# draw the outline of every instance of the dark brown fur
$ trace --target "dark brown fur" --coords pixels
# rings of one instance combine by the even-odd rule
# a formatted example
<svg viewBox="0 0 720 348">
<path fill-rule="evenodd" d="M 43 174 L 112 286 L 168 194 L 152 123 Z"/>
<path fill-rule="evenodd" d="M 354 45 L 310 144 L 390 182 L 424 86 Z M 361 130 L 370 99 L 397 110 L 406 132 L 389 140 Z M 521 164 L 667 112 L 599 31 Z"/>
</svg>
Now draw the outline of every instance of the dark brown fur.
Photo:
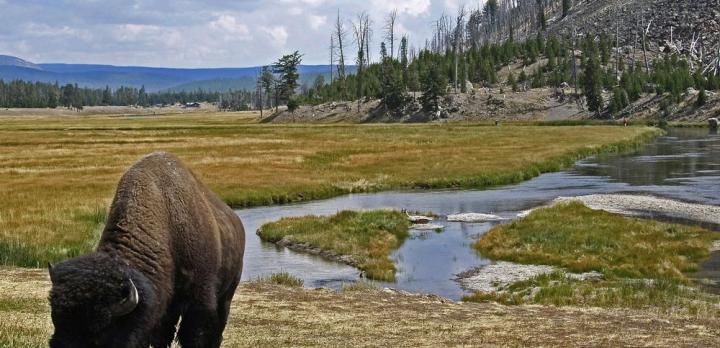
<svg viewBox="0 0 720 348">
<path fill-rule="evenodd" d="M 145 157 L 130 168 L 120 181 L 104 232 L 95 252 L 57 265 L 51 271 L 53 286 L 50 297 L 55 332 L 50 343 L 52 347 L 168 347 L 175 336 L 177 322 L 183 317 L 176 336 L 183 347 L 219 347 L 234 292 L 240 279 L 244 249 L 244 229 L 237 215 L 200 181 L 173 155 L 159 152 Z M 109 308 L 127 297 L 131 279 L 137 289 L 141 301 L 130 314 L 118 317 L 111 314 Z"/>
</svg>

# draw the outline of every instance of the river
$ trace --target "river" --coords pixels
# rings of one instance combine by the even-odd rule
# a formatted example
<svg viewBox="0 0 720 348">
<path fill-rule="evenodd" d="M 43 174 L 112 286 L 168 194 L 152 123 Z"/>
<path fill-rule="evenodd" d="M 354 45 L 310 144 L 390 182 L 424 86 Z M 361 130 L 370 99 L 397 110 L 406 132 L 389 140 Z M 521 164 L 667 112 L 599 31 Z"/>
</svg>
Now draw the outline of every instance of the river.
<svg viewBox="0 0 720 348">
<path fill-rule="evenodd" d="M 470 212 L 495 214 L 508 219 L 516 218 L 518 213 L 547 204 L 556 198 L 601 193 L 640 193 L 705 204 L 720 205 L 720 136 L 706 129 L 696 128 L 676 128 L 634 153 L 602 155 L 580 161 L 567 171 L 545 174 L 523 183 L 486 190 L 459 190 L 387 192 L 348 195 L 326 200 L 291 205 L 262 207 L 237 210 L 246 228 L 247 236 L 243 280 L 249 280 L 282 271 L 303 278 L 307 287 L 336 287 L 359 279 L 360 272 L 352 267 L 313 256 L 295 252 L 261 241 L 254 232 L 263 224 L 286 217 L 310 215 L 330 215 L 342 210 L 374 209 L 389 208 L 423 212 L 430 211 L 440 216 Z M 471 249 L 471 244 L 492 227 L 494 223 L 454 223 L 441 220 L 446 229 L 442 232 L 413 231 L 410 238 L 391 256 L 399 269 L 395 283 L 380 283 L 380 285 L 412 292 L 430 293 L 457 300 L 466 293 L 455 280 L 456 274 L 491 263 Z"/>
</svg>

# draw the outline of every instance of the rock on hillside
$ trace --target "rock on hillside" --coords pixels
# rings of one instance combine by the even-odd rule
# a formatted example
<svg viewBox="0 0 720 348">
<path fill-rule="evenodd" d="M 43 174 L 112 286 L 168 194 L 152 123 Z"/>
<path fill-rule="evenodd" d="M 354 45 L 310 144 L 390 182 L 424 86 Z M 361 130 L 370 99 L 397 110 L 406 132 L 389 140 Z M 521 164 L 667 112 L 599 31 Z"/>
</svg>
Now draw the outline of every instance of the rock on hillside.
<svg viewBox="0 0 720 348">
<path fill-rule="evenodd" d="M 570 33 L 573 29 L 577 29 L 578 33 L 598 34 L 603 33 L 614 36 L 619 21 L 620 29 L 620 39 L 622 45 L 631 45 L 635 42 L 641 23 L 650 24 L 647 42 L 650 49 L 657 52 L 666 45 L 666 41 L 670 41 L 672 29 L 672 39 L 681 51 L 686 51 L 689 47 L 693 37 L 700 37 L 696 45 L 704 48 L 706 62 L 710 52 L 716 54 L 720 40 L 720 1 L 716 0 L 625 0 L 617 1 L 595 0 L 578 1 L 568 17 L 560 20 L 558 15 L 550 26 L 549 31 L 559 33 Z M 637 41 L 639 48 L 642 40 L 638 36 Z"/>
</svg>

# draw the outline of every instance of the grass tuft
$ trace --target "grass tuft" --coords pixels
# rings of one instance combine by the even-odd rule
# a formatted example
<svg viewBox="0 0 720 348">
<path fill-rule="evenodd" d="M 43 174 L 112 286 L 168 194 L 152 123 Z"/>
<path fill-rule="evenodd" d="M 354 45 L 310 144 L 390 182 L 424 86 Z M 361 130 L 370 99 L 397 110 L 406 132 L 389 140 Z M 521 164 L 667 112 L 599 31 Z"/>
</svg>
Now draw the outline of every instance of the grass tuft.
<svg viewBox="0 0 720 348">
<path fill-rule="evenodd" d="M 304 280 L 298 277 L 294 276 L 287 272 L 280 272 L 278 273 L 274 273 L 264 278 L 260 278 L 256 281 L 263 283 L 266 283 L 285 286 L 292 287 L 302 287 L 304 284 Z"/>
</svg>

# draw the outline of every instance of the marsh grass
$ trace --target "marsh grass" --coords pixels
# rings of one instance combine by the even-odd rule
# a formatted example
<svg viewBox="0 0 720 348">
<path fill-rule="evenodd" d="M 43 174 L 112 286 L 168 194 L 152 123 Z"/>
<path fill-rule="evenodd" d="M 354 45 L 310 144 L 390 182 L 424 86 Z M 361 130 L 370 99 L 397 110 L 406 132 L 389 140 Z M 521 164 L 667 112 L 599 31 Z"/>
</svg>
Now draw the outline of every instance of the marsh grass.
<svg viewBox="0 0 720 348">
<path fill-rule="evenodd" d="M 616 278 L 592 282 L 581 281 L 570 279 L 562 272 L 537 276 L 526 281 L 516 283 L 497 293 L 476 293 L 462 298 L 468 302 L 486 302 L 493 301 L 508 305 L 536 304 L 556 306 L 591 307 L 637 309 L 648 310 L 671 315 L 686 315 L 705 318 L 716 318 L 720 316 L 720 296 L 706 292 L 678 281 L 666 279 L 638 279 Z"/>
<path fill-rule="evenodd" d="M 558 266 L 574 272 L 598 271 L 609 277 L 667 279 L 679 281 L 687 280 L 684 273 L 696 271 L 699 262 L 709 256 L 709 251 L 712 241 L 720 237 L 707 230 L 700 228 L 625 217 L 588 208 L 579 202 L 571 202 L 536 210 L 526 218 L 494 228 L 476 242 L 475 248 L 489 258 L 526 264 L 542 264 Z"/>
<path fill-rule="evenodd" d="M 717 234 L 701 228 L 625 217 L 601 211 L 592 210 L 577 201 L 536 210 L 526 218 L 494 228 L 476 242 L 475 248 L 489 258 L 527 264 L 541 264 L 558 266 L 574 272 L 599 271 L 606 277 L 601 281 L 578 281 L 567 278 L 563 272 L 538 276 L 527 281 L 516 283 L 497 293 L 480 293 L 467 297 L 468 302 L 494 300 L 507 304 L 535 303 L 540 304 L 632 308 L 658 308 L 666 312 L 681 311 L 692 315 L 717 316 L 720 312 L 720 296 L 704 293 L 685 274 L 697 270 L 699 262 L 708 257 L 712 242 L 720 238 Z"/>
<path fill-rule="evenodd" d="M 313 216 L 308 216 L 296 218 L 286 218 L 261 226 L 258 233 L 262 240 L 275 243 L 285 239 L 295 243 L 304 244 L 340 255 L 351 257 L 353 265 L 364 271 L 368 279 L 391 281 L 395 279 L 396 268 L 389 255 L 401 245 L 409 235 L 409 229 L 410 225 L 405 214 L 397 211 L 383 210 L 358 212 L 354 211 L 343 211 L 329 217 Z"/>
<path fill-rule="evenodd" d="M 657 130 L 639 127 L 573 126 L 554 127 L 536 126 L 515 126 L 493 127 L 469 124 L 429 125 L 259 125 L 252 114 L 222 113 L 201 113 L 163 116 L 0 117 L 0 262 L 7 265 L 40 266 L 90 251 L 97 240 L 97 219 L 91 215 L 109 206 L 117 183 L 123 172 L 143 155 L 160 150 L 174 152 L 206 183 L 233 207 L 279 204 L 327 198 L 347 193 L 419 188 L 480 188 L 517 182 L 570 165 L 577 159 L 596 153 L 632 150 L 657 135 Z"/>
</svg>

